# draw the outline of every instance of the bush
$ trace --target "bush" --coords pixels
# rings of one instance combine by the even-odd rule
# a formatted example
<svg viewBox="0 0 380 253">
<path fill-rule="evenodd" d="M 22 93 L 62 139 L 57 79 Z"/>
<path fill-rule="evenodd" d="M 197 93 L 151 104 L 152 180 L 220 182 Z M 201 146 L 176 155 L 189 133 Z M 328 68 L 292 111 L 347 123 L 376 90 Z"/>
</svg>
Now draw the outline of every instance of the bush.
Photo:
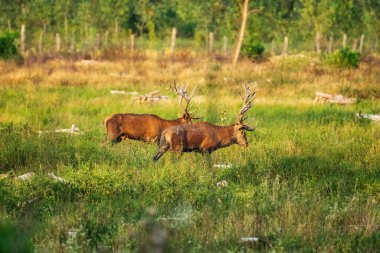
<svg viewBox="0 0 380 253">
<path fill-rule="evenodd" d="M 255 40 L 246 40 L 248 41 L 244 43 L 242 47 L 242 55 L 248 58 L 254 59 L 258 59 L 262 58 L 265 49 L 264 47 L 261 43 Z"/>
<path fill-rule="evenodd" d="M 346 47 L 347 48 L 339 49 L 341 50 L 336 50 L 328 59 L 330 64 L 340 67 L 345 68 L 357 68 L 359 65 L 359 52 L 357 52 L 353 51 Z"/>
<path fill-rule="evenodd" d="M 6 60 L 14 57 L 18 55 L 17 49 L 14 42 L 15 38 L 16 38 L 18 37 L 18 33 L 16 33 L 8 32 L 0 36 L 0 58 L 5 59 L 7 59 Z"/>
</svg>

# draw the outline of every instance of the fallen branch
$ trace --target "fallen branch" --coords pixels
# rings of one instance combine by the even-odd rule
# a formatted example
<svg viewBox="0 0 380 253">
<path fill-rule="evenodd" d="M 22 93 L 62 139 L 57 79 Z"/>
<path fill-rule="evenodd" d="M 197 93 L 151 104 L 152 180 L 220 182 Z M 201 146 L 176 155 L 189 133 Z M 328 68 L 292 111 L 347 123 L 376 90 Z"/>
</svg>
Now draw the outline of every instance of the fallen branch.
<svg viewBox="0 0 380 253">
<path fill-rule="evenodd" d="M 54 172 L 49 172 L 48 175 L 50 178 L 58 181 L 64 183 L 66 182 L 66 180 L 62 178 L 55 175 Z"/>
<path fill-rule="evenodd" d="M 121 90 L 111 90 L 110 93 L 115 95 L 116 94 L 131 95 L 137 95 L 140 93 L 136 92 L 128 92 Z"/>
<path fill-rule="evenodd" d="M 380 114 L 375 115 L 377 114 L 372 115 L 374 114 L 362 114 L 360 111 L 359 113 L 355 115 L 360 118 L 365 118 L 375 121 L 380 121 Z"/>
<path fill-rule="evenodd" d="M 144 95 L 140 95 L 136 97 L 136 101 L 137 99 L 139 103 L 153 102 L 157 102 L 162 100 L 166 100 L 170 97 L 166 96 L 162 96 L 158 90 L 156 90 Z"/>
<path fill-rule="evenodd" d="M 323 103 L 338 104 L 343 105 L 352 104 L 356 102 L 356 99 L 354 98 L 347 98 L 341 95 L 340 94 L 336 95 L 320 92 L 316 92 L 314 102 L 319 103 Z"/>
<path fill-rule="evenodd" d="M 80 134 L 84 134 L 80 130 L 76 125 L 72 124 L 71 128 L 67 129 L 63 129 L 59 128 L 55 130 L 42 131 L 38 131 L 39 134 L 48 133 L 68 133 L 76 135 Z"/>
<path fill-rule="evenodd" d="M 255 237 L 243 237 L 239 239 L 243 242 L 255 242 L 259 241 L 259 238 Z"/>
<path fill-rule="evenodd" d="M 228 184 L 226 180 L 221 180 L 223 181 L 217 182 L 217 185 L 216 183 L 217 187 L 224 188 L 225 188 L 229 185 Z"/>
<path fill-rule="evenodd" d="M 29 172 L 24 174 L 23 174 L 14 178 L 17 180 L 21 180 L 24 181 L 28 180 L 36 174 L 33 172 Z M 48 175 L 48 177 L 54 180 L 56 180 L 63 183 L 68 182 L 63 178 L 59 177 L 54 174 L 54 172 L 49 172 Z M 10 176 L 7 174 L 2 174 L 4 175 L 3 178 L 6 178 Z"/>
<path fill-rule="evenodd" d="M 213 167 L 216 168 L 230 168 L 233 166 L 230 164 L 214 164 Z"/>
<path fill-rule="evenodd" d="M 28 172 L 30 173 L 26 173 L 22 175 L 18 176 L 14 179 L 19 180 L 25 181 L 29 179 L 36 174 L 32 172 Z"/>
</svg>

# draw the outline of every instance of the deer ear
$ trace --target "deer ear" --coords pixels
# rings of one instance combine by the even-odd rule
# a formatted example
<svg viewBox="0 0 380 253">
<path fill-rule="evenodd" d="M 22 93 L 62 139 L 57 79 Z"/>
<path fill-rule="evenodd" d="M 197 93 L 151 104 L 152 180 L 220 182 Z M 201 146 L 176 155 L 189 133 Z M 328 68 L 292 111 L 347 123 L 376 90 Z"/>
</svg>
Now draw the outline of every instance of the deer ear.
<svg viewBox="0 0 380 253">
<path fill-rule="evenodd" d="M 184 116 L 184 115 L 178 112 L 178 117 L 181 118 Z"/>
<path fill-rule="evenodd" d="M 257 128 L 254 126 L 252 127 L 247 125 L 243 125 L 243 129 L 247 131 L 253 131 Z"/>
</svg>

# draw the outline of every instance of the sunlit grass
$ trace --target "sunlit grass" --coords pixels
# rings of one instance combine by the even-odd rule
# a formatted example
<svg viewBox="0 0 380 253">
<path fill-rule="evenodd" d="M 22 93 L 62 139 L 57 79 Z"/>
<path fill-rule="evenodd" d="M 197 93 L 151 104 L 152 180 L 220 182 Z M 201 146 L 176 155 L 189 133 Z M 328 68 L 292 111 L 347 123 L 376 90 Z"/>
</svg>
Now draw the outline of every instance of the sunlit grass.
<svg viewBox="0 0 380 253">
<path fill-rule="evenodd" d="M 300 63 L 282 59 L 260 64 L 242 63 L 237 70 L 223 64 L 201 60 L 197 63 L 169 63 L 164 67 L 156 61 L 130 62 L 102 62 L 87 66 L 58 60 L 28 67 L 5 66 L 0 76 L 0 172 L 11 176 L 0 180 L 0 218 L 24 229 L 24 233 L 31 239 L 36 251 L 143 251 L 155 246 L 159 238 L 164 238 L 161 246 L 165 251 L 202 252 L 253 250 L 262 251 L 358 251 L 375 252 L 380 244 L 379 224 L 380 214 L 380 129 L 377 123 L 358 119 L 355 115 L 359 110 L 374 113 L 380 110 L 378 96 L 379 70 L 362 75 L 366 65 L 345 75 L 345 71 L 327 69 L 323 64 L 310 65 L 312 58 Z M 106 133 L 102 121 L 105 117 L 120 112 L 153 113 L 165 118 L 175 118 L 180 109 L 172 91 L 166 89 L 173 80 L 184 81 L 197 88 L 201 109 L 202 119 L 219 124 L 234 124 L 241 102 L 239 94 L 245 79 L 259 82 L 256 104 L 249 113 L 257 127 L 255 132 L 247 134 L 250 146 L 245 149 L 236 145 L 216 151 L 210 157 L 195 153 L 186 153 L 179 157 L 168 152 L 157 162 L 152 161 L 157 145 L 128 140 L 116 145 L 101 145 Z M 360 98 L 356 105 L 344 106 L 313 104 L 314 91 L 337 92 L 355 88 L 358 95 L 368 87 L 373 87 L 374 91 L 368 98 Z M 111 88 L 144 93 L 157 89 L 171 98 L 166 102 L 151 104 L 139 104 L 129 95 L 111 95 Z M 75 136 L 51 133 L 39 134 L 38 130 L 51 130 L 57 128 L 68 128 L 75 123 L 85 134 Z M 32 171 L 36 174 L 28 181 L 20 181 L 13 177 Z M 248 244 L 241 243 L 240 237 L 257 236 L 260 242 Z M 64 183 L 48 178 L 49 171 L 65 179 Z M 231 168 L 215 168 L 212 164 L 231 164 Z M 216 186 L 220 180 L 227 180 L 228 186 L 224 188 Z"/>
</svg>

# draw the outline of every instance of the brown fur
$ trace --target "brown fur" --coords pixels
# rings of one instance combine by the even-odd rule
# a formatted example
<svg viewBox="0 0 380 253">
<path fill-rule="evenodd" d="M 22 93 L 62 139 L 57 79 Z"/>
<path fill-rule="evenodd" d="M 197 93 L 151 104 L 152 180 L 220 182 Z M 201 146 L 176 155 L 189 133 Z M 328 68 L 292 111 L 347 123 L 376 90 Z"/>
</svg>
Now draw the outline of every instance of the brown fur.
<svg viewBox="0 0 380 253">
<path fill-rule="evenodd" d="M 197 123 L 189 124 L 170 127 L 163 131 L 161 136 L 158 150 L 153 159 L 158 160 L 169 148 L 174 152 L 182 154 L 182 152 L 191 152 L 193 151 L 205 153 L 210 153 L 217 149 L 229 146 L 236 143 L 247 148 L 248 142 L 245 134 L 245 130 L 253 131 L 253 129 L 239 123 L 227 126 L 219 126 L 211 124 L 207 122 L 199 122 Z"/>
<path fill-rule="evenodd" d="M 107 117 L 103 122 L 105 126 L 107 131 L 107 135 L 105 141 L 108 139 L 114 143 L 117 143 L 127 138 L 132 139 L 146 141 L 151 141 L 158 140 L 158 136 L 160 136 L 163 130 L 169 127 L 178 125 L 183 124 L 190 121 L 192 118 L 188 119 L 188 114 L 186 113 L 180 118 L 173 120 L 166 120 L 152 114 L 139 114 L 128 113 L 124 114 L 117 114 Z"/>
</svg>

